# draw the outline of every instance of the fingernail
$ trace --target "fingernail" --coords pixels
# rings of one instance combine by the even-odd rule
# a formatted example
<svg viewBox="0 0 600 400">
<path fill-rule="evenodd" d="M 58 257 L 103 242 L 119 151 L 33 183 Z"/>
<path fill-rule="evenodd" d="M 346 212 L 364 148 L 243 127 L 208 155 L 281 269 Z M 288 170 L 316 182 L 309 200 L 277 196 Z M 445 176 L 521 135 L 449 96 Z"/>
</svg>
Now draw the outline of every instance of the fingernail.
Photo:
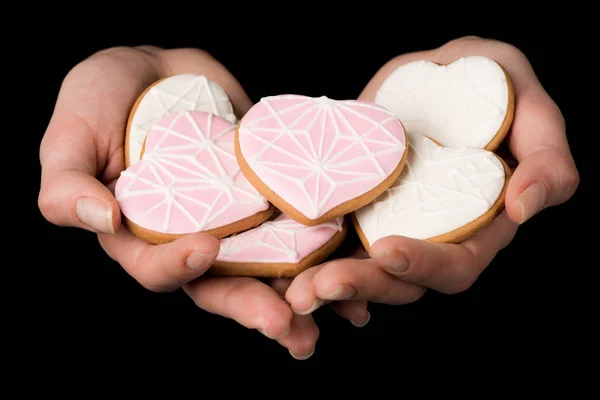
<svg viewBox="0 0 600 400">
<path fill-rule="evenodd" d="M 352 320 L 349 321 L 355 326 L 361 328 L 367 325 L 370 320 L 371 316 L 369 312 L 367 311 L 366 315 L 366 319 L 361 322 L 356 322 Z"/>
<path fill-rule="evenodd" d="M 521 224 L 525 222 L 539 212 L 545 203 L 547 196 L 547 191 L 544 185 L 539 182 L 534 182 L 518 196 L 517 200 L 521 209 Z"/>
<path fill-rule="evenodd" d="M 303 356 L 298 356 L 296 355 L 290 351 L 289 352 L 292 357 L 298 360 L 305 360 L 309 358 L 314 354 L 315 350 L 313 348 L 313 350 L 310 354 Z"/>
<path fill-rule="evenodd" d="M 196 271 L 207 269 L 212 261 L 212 256 L 202 253 L 194 251 L 187 257 L 186 262 L 187 267 L 191 270 Z"/>
<path fill-rule="evenodd" d="M 298 310 L 293 308 L 293 310 L 296 314 L 301 315 L 306 315 L 310 314 L 320 307 L 324 304 L 324 300 L 320 299 L 316 299 L 310 308 L 306 310 Z"/>
<path fill-rule="evenodd" d="M 291 326 L 288 330 L 278 337 L 275 337 L 268 334 L 263 330 L 259 330 L 263 335 L 270 339 L 275 340 L 279 340 L 283 339 L 288 336 L 291 330 Z"/>
<path fill-rule="evenodd" d="M 371 257 L 376 260 L 379 265 L 391 272 L 399 273 L 404 272 L 408 269 L 408 261 L 405 255 L 401 252 L 395 249 L 387 249 L 380 253 L 371 254 Z"/>
<path fill-rule="evenodd" d="M 348 285 L 342 284 L 337 287 L 333 292 L 326 296 L 325 297 L 329 300 L 342 300 L 347 299 L 355 295 L 357 293 L 356 292 L 353 288 Z"/>
<path fill-rule="evenodd" d="M 104 202 L 90 197 L 83 197 L 78 200 L 76 204 L 76 213 L 81 222 L 99 233 L 114 234 L 115 232 L 112 220 L 112 208 Z"/>
</svg>

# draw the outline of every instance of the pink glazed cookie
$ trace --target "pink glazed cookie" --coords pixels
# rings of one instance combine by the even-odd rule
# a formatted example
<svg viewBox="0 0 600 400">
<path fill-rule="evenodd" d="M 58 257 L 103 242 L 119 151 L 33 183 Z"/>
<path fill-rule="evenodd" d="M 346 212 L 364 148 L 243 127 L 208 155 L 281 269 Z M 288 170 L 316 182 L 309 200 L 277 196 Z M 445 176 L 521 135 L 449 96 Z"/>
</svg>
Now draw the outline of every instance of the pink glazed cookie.
<svg viewBox="0 0 600 400">
<path fill-rule="evenodd" d="M 293 278 L 301 272 L 323 261 L 335 251 L 347 236 L 347 225 L 342 216 L 333 220 L 316 226 L 305 226 L 293 220 L 283 213 L 272 220 L 268 221 L 253 229 L 221 240 L 221 248 L 216 260 L 210 270 L 212 274 L 231 276 L 248 276 L 268 278 Z"/>
<path fill-rule="evenodd" d="M 281 95 L 263 98 L 248 111 L 238 126 L 235 143 L 238 162 L 244 174 L 253 186 L 275 206 L 297 222 L 309 226 L 319 225 L 345 215 L 371 202 L 393 184 L 402 171 L 407 155 L 407 138 L 405 130 L 397 116 L 382 106 L 369 102 L 353 100 L 334 100 L 324 97 L 315 98 L 298 95 Z"/>
<path fill-rule="evenodd" d="M 241 172 L 234 153 L 234 140 L 236 125 L 212 113 L 185 110 L 165 115 L 149 130 L 144 146 L 144 152 L 141 160 L 123 171 L 116 185 L 115 194 L 128 229 L 137 236 L 151 243 L 167 243 L 187 234 L 202 231 L 220 238 L 255 227 L 270 217 L 275 209 L 247 180 Z"/>
</svg>

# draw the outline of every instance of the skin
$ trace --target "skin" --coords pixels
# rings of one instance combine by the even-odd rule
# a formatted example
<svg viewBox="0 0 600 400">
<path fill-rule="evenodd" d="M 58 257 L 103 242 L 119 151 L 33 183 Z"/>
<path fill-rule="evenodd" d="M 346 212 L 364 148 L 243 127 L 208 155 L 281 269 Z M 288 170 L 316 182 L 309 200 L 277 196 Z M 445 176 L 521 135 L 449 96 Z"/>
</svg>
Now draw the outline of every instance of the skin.
<svg viewBox="0 0 600 400">
<path fill-rule="evenodd" d="M 202 74 L 215 81 L 226 91 L 238 115 L 244 115 L 253 104 L 239 83 L 225 67 L 207 53 L 197 49 L 178 49 L 168 50 L 146 46 L 110 48 L 97 53 L 75 66 L 65 77 L 58 96 L 53 114 L 41 143 L 40 156 L 42 171 L 38 205 L 44 217 L 55 225 L 81 228 L 96 233 L 102 248 L 145 288 L 157 292 L 169 292 L 182 288 L 199 308 L 234 320 L 250 329 L 255 329 L 280 343 L 297 359 L 305 359 L 312 355 L 320 332 L 311 316 L 295 314 L 283 297 L 291 281 L 275 280 L 269 284 L 249 278 L 203 277 L 219 251 L 219 240 L 202 233 L 190 235 L 165 245 L 151 245 L 135 237 L 121 225 L 121 214 L 113 192 L 116 181 L 124 168 L 124 144 L 125 128 L 129 112 L 136 99 L 145 88 L 160 78 L 186 72 Z M 367 304 L 364 300 L 330 304 L 338 314 L 359 326 L 368 320 Z M 90 210 L 90 204 L 95 204 L 96 208 Z"/>
<path fill-rule="evenodd" d="M 410 61 L 424 59 L 444 64 L 469 55 L 483 55 L 495 59 L 507 69 L 514 83 L 517 102 L 512 130 L 506 140 L 505 152 L 513 157 L 517 166 L 506 195 L 506 210 L 489 226 L 462 244 L 433 244 L 401 237 L 387 237 L 373 244 L 369 255 L 358 248 L 353 257 L 333 261 L 311 268 L 291 281 L 276 280 L 267 284 L 251 278 L 207 278 L 202 276 L 218 252 L 218 241 L 208 235 L 194 234 L 167 245 L 152 246 L 142 242 L 120 227 L 120 211 L 111 191 L 124 164 L 123 149 L 124 129 L 129 108 L 143 89 L 160 77 L 183 72 L 201 73 L 218 82 L 231 98 L 238 115 L 242 115 L 253 105 L 239 84 L 224 67 L 205 52 L 193 49 L 164 50 L 150 47 L 118 48 L 102 51 L 79 64 L 66 77 L 57 100 L 55 111 L 41 145 L 42 182 L 39 199 L 40 210 L 48 221 L 61 226 L 72 226 L 96 232 L 103 249 L 143 286 L 154 291 L 171 291 L 181 287 L 201 309 L 230 318 L 251 329 L 257 329 L 286 347 L 296 359 L 307 359 L 313 352 L 320 333 L 310 314 L 325 304 L 331 305 L 338 313 L 358 326 L 364 326 L 370 319 L 366 301 L 391 304 L 406 304 L 419 300 L 428 288 L 452 295 L 467 290 L 500 250 L 511 242 L 519 226 L 542 209 L 564 203 L 573 195 L 579 183 L 579 174 L 570 153 L 565 133 L 565 122 L 558 107 L 542 87 L 525 55 L 510 44 L 474 37 L 464 37 L 431 50 L 406 54 L 396 57 L 379 70 L 360 95 L 360 99 L 372 100 L 384 79 L 397 67 Z M 81 197 L 99 199 L 110 211 L 110 223 L 99 230 L 85 224 L 77 213 L 77 202 Z M 191 271 L 187 264 L 188 256 L 195 250 L 203 267 Z"/>
<path fill-rule="evenodd" d="M 560 110 L 541 85 L 525 55 L 518 49 L 507 43 L 475 37 L 464 37 L 447 43 L 436 49 L 406 54 L 394 58 L 381 68 L 363 90 L 359 99 L 373 100 L 378 89 L 388 75 L 398 67 L 411 61 L 423 59 L 446 65 L 463 56 L 480 55 L 494 59 L 506 68 L 514 84 L 516 103 L 515 115 L 511 131 L 505 140 L 505 147 L 497 152 L 517 166 L 507 189 L 505 211 L 490 225 L 469 239 L 459 244 L 436 244 L 404 237 L 392 236 L 381 239 L 372 245 L 369 254 L 358 249 L 354 257 L 338 260 L 314 267 L 297 276 L 286 293 L 286 298 L 295 310 L 314 310 L 314 303 L 344 299 L 361 300 L 396 305 L 416 302 L 429 288 L 450 295 L 468 290 L 499 252 L 512 241 L 520 225 L 544 209 L 564 203 L 573 196 L 579 183 L 579 174 L 569 149 L 565 131 L 565 122 Z"/>
</svg>

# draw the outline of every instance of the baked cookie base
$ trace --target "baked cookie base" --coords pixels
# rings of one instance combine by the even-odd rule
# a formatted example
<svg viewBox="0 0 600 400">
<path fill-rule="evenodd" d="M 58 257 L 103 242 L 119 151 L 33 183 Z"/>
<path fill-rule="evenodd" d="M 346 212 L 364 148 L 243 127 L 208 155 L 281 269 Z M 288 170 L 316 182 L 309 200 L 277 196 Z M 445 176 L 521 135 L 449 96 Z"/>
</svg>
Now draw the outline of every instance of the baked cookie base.
<svg viewBox="0 0 600 400">
<path fill-rule="evenodd" d="M 495 154 L 493 155 L 502 163 L 505 174 L 505 180 L 503 188 L 496 201 L 488 211 L 472 221 L 450 232 L 429 238 L 423 240 L 433 243 L 447 243 L 456 244 L 465 241 L 477 233 L 477 232 L 491 224 L 500 214 L 505 209 L 505 196 L 510 179 L 512 176 L 512 170 L 502 158 Z M 370 244 L 362 230 L 354 212 L 349 215 L 353 226 L 365 250 L 368 252 L 370 251 Z"/>
<path fill-rule="evenodd" d="M 254 228 L 270 218 L 275 211 L 274 205 L 270 204 L 268 209 L 241 220 L 232 223 L 221 227 L 200 232 L 211 235 L 219 239 Z M 151 244 L 163 244 L 172 242 L 180 238 L 194 233 L 194 232 L 179 234 L 171 234 L 152 231 L 138 225 L 125 217 L 123 217 L 123 223 L 125 227 L 137 237 Z"/>
<path fill-rule="evenodd" d="M 239 130 L 240 123 L 236 131 L 234 143 L 236 156 L 239 165 L 242 172 L 259 193 L 292 219 L 306 226 L 316 226 L 346 215 L 370 203 L 387 190 L 397 179 L 400 175 L 406 163 L 408 152 L 408 138 L 405 128 L 404 132 L 406 148 L 398 165 L 392 173 L 382 182 L 368 192 L 360 196 L 343 203 L 335 207 L 316 219 L 311 219 L 307 217 L 288 203 L 281 197 L 277 194 L 257 176 L 248 164 L 242 154 L 239 142 Z"/>
<path fill-rule="evenodd" d="M 341 231 L 335 233 L 333 237 L 326 243 L 318 249 L 310 254 L 298 263 L 239 263 L 215 261 L 206 273 L 218 276 L 268 278 L 293 278 L 302 272 L 311 267 L 319 264 L 326 260 L 343 242 L 347 236 L 348 232 L 348 222 L 344 220 Z"/>
</svg>

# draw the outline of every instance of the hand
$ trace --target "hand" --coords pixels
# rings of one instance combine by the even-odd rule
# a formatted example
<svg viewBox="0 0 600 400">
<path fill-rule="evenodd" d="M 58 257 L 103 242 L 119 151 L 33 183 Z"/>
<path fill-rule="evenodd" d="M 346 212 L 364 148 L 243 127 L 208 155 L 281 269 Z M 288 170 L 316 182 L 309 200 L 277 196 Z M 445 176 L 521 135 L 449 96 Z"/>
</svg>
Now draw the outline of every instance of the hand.
<svg viewBox="0 0 600 400">
<path fill-rule="evenodd" d="M 505 211 L 490 225 L 469 239 L 459 244 L 434 244 L 424 241 L 395 236 L 386 237 L 372 244 L 369 256 L 363 251 L 354 258 L 334 261 L 308 270 L 295 279 L 285 297 L 296 310 L 307 310 L 315 301 L 348 299 L 363 300 L 391 304 L 404 304 L 417 301 L 429 288 L 449 295 L 464 291 L 473 284 L 499 251 L 511 242 L 519 226 L 543 209 L 563 203 L 573 195 L 579 183 L 579 175 L 570 152 L 565 132 L 565 122 L 558 107 L 542 87 L 525 55 L 513 46 L 506 43 L 474 37 L 465 37 L 447 43 L 436 49 L 402 55 L 390 61 L 374 76 L 361 94 L 360 99 L 372 100 L 386 77 L 398 67 L 411 61 L 422 59 L 447 64 L 461 57 L 480 54 L 496 60 L 506 68 L 513 81 L 516 99 L 516 107 L 512 130 L 506 140 L 507 149 L 518 164 L 507 189 Z"/>
<path fill-rule="evenodd" d="M 209 235 L 200 233 L 189 235 L 169 244 L 151 245 L 137 238 L 121 225 L 120 210 L 112 191 L 120 173 L 124 168 L 124 146 L 125 128 L 130 109 L 141 92 L 159 78 L 185 72 L 202 74 L 220 84 L 229 96 L 237 115 L 244 115 L 252 103 L 238 82 L 225 67 L 205 52 L 195 49 L 166 50 L 147 46 L 132 48 L 120 47 L 102 51 L 83 61 L 69 72 L 62 85 L 53 115 L 41 144 L 40 155 L 42 171 L 39 207 L 44 217 L 53 224 L 80 228 L 96 233 L 103 249 L 143 286 L 157 292 L 173 291 L 182 287 L 201 309 L 233 319 L 245 327 L 258 330 L 267 336 L 276 339 L 299 359 L 313 352 L 319 332 L 311 316 L 296 316 L 282 297 L 289 283 L 280 279 L 272 283 L 272 287 L 256 279 L 203 277 L 219 252 L 219 240 Z M 350 306 L 335 305 L 340 314 L 350 320 L 363 321 L 366 313 L 366 303 L 352 302 Z"/>
</svg>

